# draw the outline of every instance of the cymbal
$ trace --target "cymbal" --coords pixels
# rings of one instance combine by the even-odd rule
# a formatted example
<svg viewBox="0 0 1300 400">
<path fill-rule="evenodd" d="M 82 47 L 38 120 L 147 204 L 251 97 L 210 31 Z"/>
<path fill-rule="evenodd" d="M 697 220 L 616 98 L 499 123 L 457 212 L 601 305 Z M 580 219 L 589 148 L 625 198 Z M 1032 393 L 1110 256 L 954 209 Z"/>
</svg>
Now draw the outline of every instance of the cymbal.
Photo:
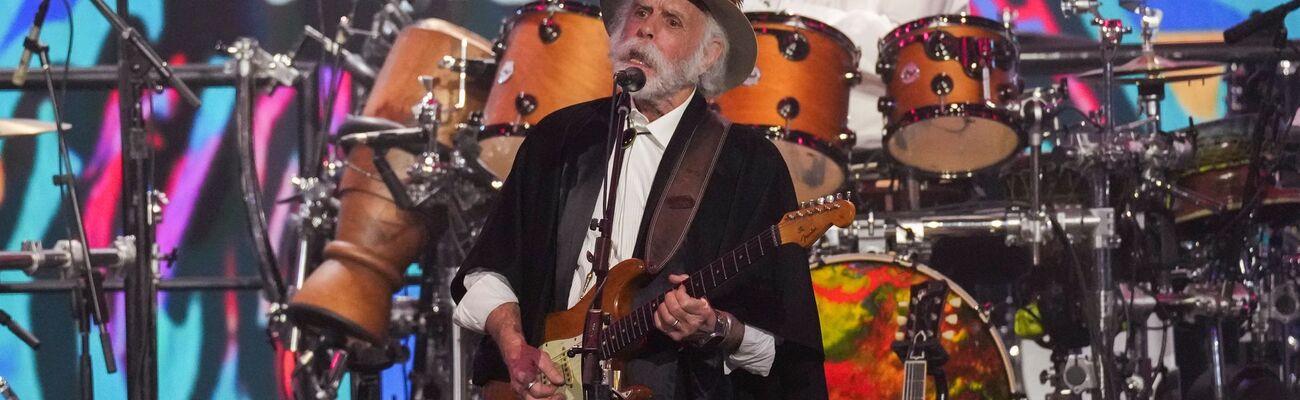
<svg viewBox="0 0 1300 400">
<path fill-rule="evenodd" d="M 1220 63 L 1197 61 L 1176 61 L 1153 54 L 1144 54 L 1123 64 L 1114 66 L 1113 73 L 1116 78 L 1134 75 L 1153 75 L 1176 71 L 1181 71 L 1211 67 L 1222 66 Z M 1080 74 L 1080 78 L 1103 78 L 1105 69 L 1095 69 Z"/>
<path fill-rule="evenodd" d="M 0 139 L 15 137 L 36 135 L 43 133 L 56 131 L 56 124 L 32 119 L 12 118 L 8 119 L 4 118 L 0 118 Z M 71 124 L 64 123 L 62 127 L 66 130 L 71 128 Z"/>
<path fill-rule="evenodd" d="M 1217 73 L 1195 73 L 1173 74 L 1165 74 L 1118 78 L 1114 81 L 1123 84 L 1164 84 L 1178 82 L 1184 82 L 1202 80 L 1216 77 L 1220 77 L 1225 74 L 1221 72 Z"/>
</svg>

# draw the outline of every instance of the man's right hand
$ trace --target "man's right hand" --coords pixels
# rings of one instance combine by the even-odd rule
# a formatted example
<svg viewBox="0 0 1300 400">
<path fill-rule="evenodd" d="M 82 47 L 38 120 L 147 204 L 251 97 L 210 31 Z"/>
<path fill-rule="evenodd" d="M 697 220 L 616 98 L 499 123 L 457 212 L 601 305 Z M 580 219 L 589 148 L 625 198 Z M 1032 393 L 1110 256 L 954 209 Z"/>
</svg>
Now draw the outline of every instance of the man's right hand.
<svg viewBox="0 0 1300 400">
<path fill-rule="evenodd" d="M 564 376 L 545 353 L 521 341 L 514 345 L 499 344 L 501 353 L 509 372 L 511 387 L 516 393 L 526 399 L 541 399 L 562 398 L 557 386 L 564 384 Z"/>
<path fill-rule="evenodd" d="M 499 306 L 489 314 L 486 325 L 487 331 L 496 342 L 508 370 L 513 391 L 525 399 L 541 399 L 560 398 L 558 386 L 564 384 L 564 376 L 546 354 L 535 347 L 528 345 L 522 333 L 518 303 L 506 303 Z"/>
</svg>

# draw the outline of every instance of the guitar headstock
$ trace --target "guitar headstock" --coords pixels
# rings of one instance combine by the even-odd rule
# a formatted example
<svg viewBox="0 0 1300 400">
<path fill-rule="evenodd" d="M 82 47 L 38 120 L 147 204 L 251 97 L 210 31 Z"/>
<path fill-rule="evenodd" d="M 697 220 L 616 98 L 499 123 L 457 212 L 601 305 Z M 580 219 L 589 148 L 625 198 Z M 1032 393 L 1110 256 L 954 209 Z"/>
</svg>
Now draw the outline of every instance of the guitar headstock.
<svg viewBox="0 0 1300 400">
<path fill-rule="evenodd" d="M 800 209 L 785 214 L 777 226 L 780 236 L 780 244 L 791 243 L 796 243 L 805 248 L 810 246 L 824 235 L 831 225 L 846 227 L 853 221 L 856 215 L 855 205 L 847 199 L 847 195 L 842 193 L 802 203 Z"/>
<path fill-rule="evenodd" d="M 942 351 L 941 347 L 937 346 L 940 322 L 943 318 L 944 312 L 944 303 L 950 290 L 947 282 L 939 280 L 931 280 L 916 284 L 911 287 L 908 315 L 906 322 L 900 329 L 901 338 L 896 345 L 896 350 L 902 350 L 899 355 L 905 360 L 918 357 L 930 359 L 940 355 L 927 353 L 935 349 Z"/>
</svg>

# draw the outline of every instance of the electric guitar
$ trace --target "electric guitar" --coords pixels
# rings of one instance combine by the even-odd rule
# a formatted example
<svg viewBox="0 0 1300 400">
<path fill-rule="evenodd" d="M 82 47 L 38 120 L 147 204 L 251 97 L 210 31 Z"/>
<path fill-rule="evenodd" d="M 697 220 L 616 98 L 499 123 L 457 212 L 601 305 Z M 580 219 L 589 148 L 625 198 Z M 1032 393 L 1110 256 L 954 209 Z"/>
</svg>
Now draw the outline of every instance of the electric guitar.
<svg viewBox="0 0 1300 400">
<path fill-rule="evenodd" d="M 798 210 L 785 214 L 780 222 L 733 249 L 692 274 L 681 284 L 693 298 L 701 298 L 736 276 L 758 259 L 773 254 L 780 245 L 794 242 L 806 248 L 822 237 L 831 225 L 845 227 L 853 221 L 856 213 L 853 203 L 847 200 L 835 200 L 829 202 L 809 204 Z M 609 268 L 601 306 L 613 322 L 606 325 L 601 335 L 598 354 L 606 382 L 624 399 L 648 399 L 652 393 L 643 386 L 621 387 L 622 361 L 630 357 L 646 336 L 656 330 L 653 323 L 654 311 L 664 298 L 664 294 L 638 308 L 633 305 L 633 294 L 637 287 L 652 276 L 646 275 L 643 260 L 628 259 Z M 582 380 L 582 355 L 569 356 L 568 351 L 581 345 L 585 317 L 594 300 L 595 288 L 589 291 L 570 309 L 548 314 L 545 319 L 544 342 L 539 348 L 553 361 L 564 376 L 564 383 L 558 390 L 568 399 L 583 399 Z M 506 394 L 513 395 L 507 382 L 489 382 L 485 391 L 489 398 L 497 399 Z"/>
<path fill-rule="evenodd" d="M 916 284 L 911 287 L 911 298 L 909 302 L 909 312 L 906 323 L 900 330 L 899 340 L 895 341 L 892 347 L 904 364 L 904 375 L 902 400 L 924 400 L 926 393 L 926 373 L 936 376 L 935 384 L 939 399 L 947 399 L 947 385 L 940 366 L 947 361 L 948 356 L 938 340 L 939 327 L 944 311 L 944 305 L 949 289 L 948 284 L 943 281 L 933 280 Z"/>
</svg>

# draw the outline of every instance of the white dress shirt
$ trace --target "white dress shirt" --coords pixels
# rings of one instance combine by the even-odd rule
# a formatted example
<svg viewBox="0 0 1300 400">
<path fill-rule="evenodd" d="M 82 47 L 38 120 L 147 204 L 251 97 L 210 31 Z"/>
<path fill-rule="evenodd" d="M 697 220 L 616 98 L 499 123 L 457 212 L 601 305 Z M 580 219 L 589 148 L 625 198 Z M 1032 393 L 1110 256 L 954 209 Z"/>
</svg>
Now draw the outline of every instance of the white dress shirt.
<svg viewBox="0 0 1300 400">
<path fill-rule="evenodd" d="M 646 204 L 661 159 L 690 101 L 688 100 L 654 121 L 650 121 L 634 107 L 630 117 L 633 128 L 643 132 L 648 130 L 650 134 L 638 134 L 626 152 L 619 188 L 615 198 L 619 200 L 614 217 L 610 266 L 631 257 L 636 246 Z M 465 275 L 464 282 L 467 291 L 453 313 L 453 321 L 459 326 L 481 333 L 485 332 L 487 316 L 500 304 L 519 301 L 503 275 L 494 272 L 474 271 Z M 774 360 L 776 339 L 768 332 L 752 326 L 746 326 L 739 349 L 728 355 L 723 368 L 728 373 L 739 367 L 764 377 L 768 374 Z M 589 229 L 578 257 L 568 297 L 568 307 L 574 306 L 595 282 L 589 276 L 592 267 L 587 258 L 588 252 L 592 252 L 599 232 Z M 594 206 L 592 218 L 603 218 L 603 189 Z"/>
<path fill-rule="evenodd" d="M 880 38 L 901 24 L 931 15 L 964 13 L 968 10 L 969 0 L 754 0 L 744 1 L 742 8 L 745 12 L 760 11 L 784 12 L 811 18 L 830 25 L 853 41 L 862 52 L 858 67 L 863 76 L 862 82 L 850 91 L 848 127 L 857 134 L 856 148 L 880 148 L 885 123 L 883 117 L 877 110 L 878 98 L 885 95 L 885 85 L 879 76 L 875 74 L 875 67 L 878 57 L 878 42 Z"/>
</svg>

